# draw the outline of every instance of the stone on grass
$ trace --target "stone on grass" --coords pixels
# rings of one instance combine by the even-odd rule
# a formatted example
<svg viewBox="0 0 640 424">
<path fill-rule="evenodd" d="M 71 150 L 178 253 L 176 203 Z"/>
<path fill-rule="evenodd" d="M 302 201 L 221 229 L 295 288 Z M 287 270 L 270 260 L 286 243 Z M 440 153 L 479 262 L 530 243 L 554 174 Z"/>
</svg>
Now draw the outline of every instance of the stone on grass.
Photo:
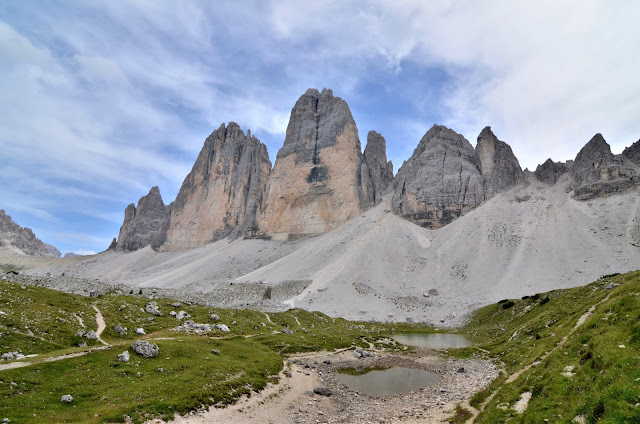
<svg viewBox="0 0 640 424">
<path fill-rule="evenodd" d="M 135 330 L 136 334 L 141 335 L 146 335 L 146 334 L 145 330 L 141 327 L 142 328 L 138 328 Z"/>
<path fill-rule="evenodd" d="M 127 350 L 118 355 L 118 360 L 121 362 L 129 362 L 130 358 L 130 354 L 129 354 L 128 350 Z"/>
<path fill-rule="evenodd" d="M 220 354 L 220 351 L 216 349 L 213 349 L 212 352 L 213 354 L 218 355 Z"/>
<path fill-rule="evenodd" d="M 175 317 L 176 317 L 177 313 L 175 311 L 171 311 L 170 313 L 169 311 L 169 315 Z"/>
<path fill-rule="evenodd" d="M 181 307 L 181 303 L 177 302 L 173 303 L 170 305 L 175 308 L 177 308 Z"/>
<path fill-rule="evenodd" d="M 157 303 L 154 301 L 148 303 L 145 307 L 145 311 L 148 313 L 158 316 L 162 316 L 162 314 L 159 309 Z"/>
<path fill-rule="evenodd" d="M 93 330 L 89 330 L 85 335 L 84 337 L 90 340 L 97 340 L 98 337 L 97 336 L 96 332 Z"/>
<path fill-rule="evenodd" d="M 82 329 L 78 330 L 75 334 L 75 337 L 84 337 L 86 333 L 86 331 Z"/>
<path fill-rule="evenodd" d="M 293 331 L 288 328 L 284 328 L 280 331 L 285 334 L 292 335 L 294 334 Z"/>
<path fill-rule="evenodd" d="M 63 403 L 71 403 L 73 401 L 73 397 L 71 395 L 67 394 L 62 396 L 60 401 Z"/>
<path fill-rule="evenodd" d="M 178 312 L 176 316 L 176 319 L 180 320 L 184 320 L 185 319 L 190 318 L 190 316 L 186 311 L 182 310 Z"/>
<path fill-rule="evenodd" d="M 112 327 L 114 331 L 121 335 L 126 335 L 126 329 L 125 329 L 119 325 L 116 325 Z"/>
<path fill-rule="evenodd" d="M 152 344 L 145 340 L 136 340 L 131 346 L 132 350 L 145 358 L 157 357 L 159 353 L 159 348 L 157 344 Z"/>
<path fill-rule="evenodd" d="M 230 330 L 228 326 L 224 324 L 216 324 L 213 326 L 216 330 L 217 329 L 224 332 L 230 332 Z"/>
<path fill-rule="evenodd" d="M 218 314 L 214 313 L 213 312 L 210 316 L 210 319 L 215 322 L 215 321 L 219 321 L 220 320 L 220 316 Z"/>
</svg>

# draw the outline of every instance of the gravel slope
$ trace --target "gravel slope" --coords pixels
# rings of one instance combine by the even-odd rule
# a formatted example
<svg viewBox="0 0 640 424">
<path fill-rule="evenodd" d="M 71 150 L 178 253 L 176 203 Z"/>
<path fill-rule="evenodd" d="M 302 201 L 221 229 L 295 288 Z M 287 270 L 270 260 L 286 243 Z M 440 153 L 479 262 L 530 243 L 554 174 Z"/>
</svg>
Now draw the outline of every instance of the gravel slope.
<svg viewBox="0 0 640 424">
<path fill-rule="evenodd" d="M 107 252 L 80 260 L 31 263 L 29 273 L 37 275 L 64 275 L 138 287 L 158 287 L 194 294 L 226 291 L 225 306 L 251 306 L 272 309 L 295 306 L 353 319 L 400 320 L 411 319 L 446 326 L 460 325 L 469 310 L 501 299 L 586 284 L 605 274 L 640 269 L 640 195 L 637 191 L 586 202 L 574 201 L 567 192 L 567 175 L 550 188 L 529 175 L 526 183 L 494 198 L 482 206 L 439 230 L 424 229 L 389 213 L 389 197 L 381 204 L 329 233 L 291 243 L 261 240 L 220 241 L 200 248 L 179 252 L 157 253 L 148 248 L 131 253 Z M 233 290 L 242 293 L 242 303 L 233 303 Z M 267 287 L 279 294 L 267 300 Z"/>
</svg>

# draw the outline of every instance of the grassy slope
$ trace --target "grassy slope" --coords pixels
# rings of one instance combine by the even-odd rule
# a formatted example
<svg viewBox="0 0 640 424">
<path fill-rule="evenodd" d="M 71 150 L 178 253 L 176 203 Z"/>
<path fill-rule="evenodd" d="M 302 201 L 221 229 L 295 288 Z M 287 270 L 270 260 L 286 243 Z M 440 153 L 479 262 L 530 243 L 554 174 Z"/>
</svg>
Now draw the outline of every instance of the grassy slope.
<svg viewBox="0 0 640 424">
<path fill-rule="evenodd" d="M 572 422 L 575 417 L 582 416 L 586 421 L 607 423 L 640 422 L 640 407 L 636 407 L 640 399 L 640 271 L 603 279 L 583 287 L 550 292 L 535 299 L 514 300 L 515 306 L 504 310 L 501 303 L 478 310 L 465 332 L 489 341 L 482 347 L 504 363 L 505 374 L 487 390 L 478 394 L 471 403 L 477 408 L 495 390 L 495 395 L 483 409 L 476 421 L 482 423 L 522 422 L 526 423 L 549 422 Z M 512 407 L 523 392 L 532 392 L 532 397 L 524 414 L 516 414 Z M 541 363 L 524 372 L 514 382 L 506 383 L 507 376 L 538 360 L 548 351 L 553 351 Z M 570 333 L 579 318 L 593 305 L 597 305 L 592 315 L 575 332 Z M 561 375 L 566 367 L 574 367 L 572 377 Z M 610 290 L 603 288 L 612 283 L 621 285 Z M 568 335 L 566 342 L 554 350 L 563 337 Z M 549 301 L 541 304 L 548 297 Z"/>
<path fill-rule="evenodd" d="M 169 418 L 176 412 L 183 413 L 211 404 L 232 402 L 242 394 L 261 389 L 270 381 L 277 381 L 277 374 L 282 368 L 282 354 L 368 345 L 363 338 L 378 344 L 384 343 L 378 337 L 391 331 L 425 330 L 424 326 L 413 324 L 384 325 L 352 322 L 341 319 L 332 319 L 322 314 L 298 310 L 266 314 L 257 311 L 229 310 L 184 304 L 177 308 L 171 307 L 171 299 L 155 299 L 163 316 L 154 316 L 142 311 L 149 300 L 139 296 L 105 295 L 98 298 L 89 298 L 37 287 L 0 282 L 0 322 L 0 353 L 19 349 L 25 354 L 40 353 L 33 361 L 43 357 L 88 350 L 74 345 L 85 340 L 74 336 L 81 326 L 76 316 L 82 317 L 87 329 L 97 329 L 93 304 L 100 309 L 108 326 L 101 337 L 113 345 L 106 350 L 95 350 L 88 355 L 49 363 L 39 362 L 25 368 L 0 371 L 0 418 L 8 417 L 14 422 L 123 422 L 128 415 L 136 423 L 155 416 Z M 210 316 L 215 311 L 220 317 L 220 322 L 228 325 L 232 332 L 197 336 L 169 331 L 180 322 L 168 314 L 171 310 L 188 312 L 196 323 L 212 323 Z M 130 363 L 119 363 L 116 355 L 127 349 L 137 337 L 135 329 L 142 326 L 148 334 L 143 337 L 160 346 L 159 358 L 144 359 L 131 352 Z M 70 394 L 75 398 L 72 404 L 60 403 L 62 394 Z M 111 328 L 117 324 L 127 329 L 127 335 L 120 335 Z M 293 335 L 281 333 L 285 325 L 293 331 Z"/>
</svg>

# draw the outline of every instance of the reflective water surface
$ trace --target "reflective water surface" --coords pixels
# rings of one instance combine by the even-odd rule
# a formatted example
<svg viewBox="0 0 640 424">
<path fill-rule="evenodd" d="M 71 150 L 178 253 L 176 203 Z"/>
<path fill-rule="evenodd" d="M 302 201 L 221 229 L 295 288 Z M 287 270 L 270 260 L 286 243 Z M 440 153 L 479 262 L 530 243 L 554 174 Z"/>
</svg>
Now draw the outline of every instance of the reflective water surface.
<svg viewBox="0 0 640 424">
<path fill-rule="evenodd" d="M 369 370 L 359 374 L 355 374 L 353 369 L 343 370 L 338 370 L 336 376 L 339 380 L 349 388 L 364 394 L 382 396 L 390 396 L 404 394 L 437 384 L 441 378 L 439 375 L 423 370 L 399 367 L 394 367 L 382 370 Z"/>
<path fill-rule="evenodd" d="M 457 348 L 467 347 L 473 345 L 474 343 L 471 339 L 463 335 L 438 333 L 424 334 L 426 333 L 407 333 L 403 334 L 395 334 L 390 337 L 403 344 L 411 346 L 430 348 L 436 349 Z"/>
</svg>

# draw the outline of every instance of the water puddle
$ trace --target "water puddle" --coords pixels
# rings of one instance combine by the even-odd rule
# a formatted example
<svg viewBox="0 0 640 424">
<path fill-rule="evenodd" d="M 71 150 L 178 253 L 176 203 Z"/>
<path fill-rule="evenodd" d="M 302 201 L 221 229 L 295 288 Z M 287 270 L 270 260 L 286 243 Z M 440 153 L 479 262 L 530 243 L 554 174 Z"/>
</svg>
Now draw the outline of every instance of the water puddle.
<svg viewBox="0 0 640 424">
<path fill-rule="evenodd" d="M 350 389 L 365 394 L 375 396 L 391 396 L 410 393 L 408 392 L 417 391 L 421 388 L 436 385 L 442 379 L 439 375 L 424 370 L 398 367 L 384 369 L 370 369 L 359 372 L 354 369 L 347 369 L 337 370 L 336 378 Z"/>
<path fill-rule="evenodd" d="M 435 349 L 460 348 L 471 346 L 475 343 L 471 339 L 464 335 L 437 333 L 405 333 L 401 334 L 395 334 L 390 337 L 403 344 L 411 346 Z"/>
</svg>

